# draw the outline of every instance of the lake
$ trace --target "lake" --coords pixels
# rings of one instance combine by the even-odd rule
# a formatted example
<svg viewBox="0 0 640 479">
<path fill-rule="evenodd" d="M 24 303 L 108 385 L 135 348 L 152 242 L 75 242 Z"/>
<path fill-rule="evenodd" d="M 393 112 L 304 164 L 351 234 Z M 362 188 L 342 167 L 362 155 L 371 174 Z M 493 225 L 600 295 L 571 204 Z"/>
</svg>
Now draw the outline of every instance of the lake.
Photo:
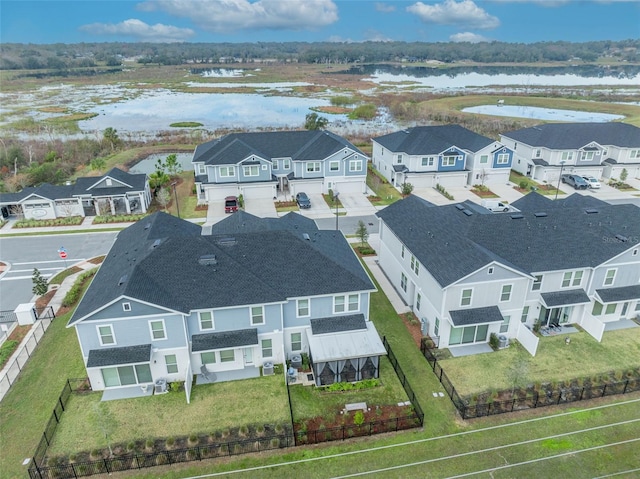
<svg viewBox="0 0 640 479">
<path fill-rule="evenodd" d="M 481 105 L 462 109 L 463 112 L 506 117 L 528 118 L 532 119 L 571 122 L 606 122 L 613 121 L 624 118 L 623 116 L 610 114 L 581 111 L 564 110 L 525 106 L 505 105 Z"/>
</svg>

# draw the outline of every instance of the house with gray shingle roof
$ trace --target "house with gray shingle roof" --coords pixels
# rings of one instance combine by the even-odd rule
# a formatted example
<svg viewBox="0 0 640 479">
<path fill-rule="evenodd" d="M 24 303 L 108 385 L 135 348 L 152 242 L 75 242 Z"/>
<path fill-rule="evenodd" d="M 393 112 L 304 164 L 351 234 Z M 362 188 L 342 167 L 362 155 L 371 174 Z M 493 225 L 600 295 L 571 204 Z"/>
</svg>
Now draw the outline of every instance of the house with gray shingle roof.
<svg viewBox="0 0 640 479">
<path fill-rule="evenodd" d="M 29 219 L 52 219 L 61 217 L 107 215 L 138 213 L 145 213 L 152 199 L 147 174 L 133 174 L 114 168 L 100 177 L 82 177 L 77 179 L 75 184 L 51 185 L 46 183 L 36 187 L 28 187 L 17 193 L 0 193 L 0 206 L 3 218 L 15 217 Z"/>
<path fill-rule="evenodd" d="M 558 181 L 561 165 L 564 173 L 603 178 L 618 179 L 622 170 L 626 169 L 630 177 L 640 177 L 640 128 L 630 124 L 615 122 L 606 123 L 548 123 L 501 134 L 501 142 L 515 152 L 513 169 L 540 182 L 544 181 L 554 183 Z"/>
<path fill-rule="evenodd" d="M 459 125 L 443 125 L 439 126 L 419 126 L 380 136 L 373 139 L 372 161 L 374 166 L 392 185 L 399 187 L 406 182 L 420 188 L 434 187 L 439 184 L 445 187 L 460 187 L 468 185 L 500 183 L 504 184 L 508 182 L 513 152 L 499 142 L 471 131 Z"/>
<path fill-rule="evenodd" d="M 518 205 L 519 212 L 508 214 L 479 214 L 461 204 L 436 206 L 412 195 L 378 212 L 381 242 L 379 264 L 399 294 L 421 320 L 426 331 L 444 347 L 488 343 L 491 333 L 517 339 L 534 354 L 537 341 L 531 330 L 552 325 L 578 324 L 600 341 L 604 331 L 623 325 L 638 326 L 630 320 L 640 315 L 640 208 L 632 204 L 612 205 L 602 202 L 595 203 L 566 198 L 563 203 L 536 201 L 538 195 Z"/>
<path fill-rule="evenodd" d="M 327 131 L 285 131 L 242 133 L 229 134 L 196 146 L 192 160 L 196 177 L 196 187 L 199 192 L 199 201 L 203 203 L 239 195 L 252 199 L 273 199 L 279 197 L 293 197 L 299 192 L 310 194 L 327 194 L 329 190 L 342 193 L 365 193 L 368 157 L 355 146 L 340 136 Z"/>
<path fill-rule="evenodd" d="M 153 394 L 153 384 L 184 380 L 198 374 L 197 382 L 234 380 L 259 376 L 264 363 L 278 364 L 305 353 L 309 355 L 316 386 L 379 376 L 378 358 L 386 352 L 373 324 L 369 320 L 370 293 L 375 291 L 375 286 L 343 235 L 333 230 L 319 230 L 304 219 L 298 221 L 294 218 L 266 219 L 235 213 L 213 226 L 211 235 L 201 235 L 201 226 L 161 213 L 155 213 L 120 232 L 112 248 L 68 323 L 76 329 L 88 375 L 94 390 L 105 390 L 105 399 Z"/>
</svg>

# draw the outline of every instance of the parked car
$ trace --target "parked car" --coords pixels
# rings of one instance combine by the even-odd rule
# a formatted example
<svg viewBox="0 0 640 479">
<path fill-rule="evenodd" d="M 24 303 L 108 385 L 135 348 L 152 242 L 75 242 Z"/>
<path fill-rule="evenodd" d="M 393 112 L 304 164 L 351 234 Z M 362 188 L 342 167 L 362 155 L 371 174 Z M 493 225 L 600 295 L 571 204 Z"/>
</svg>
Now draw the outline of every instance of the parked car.
<svg viewBox="0 0 640 479">
<path fill-rule="evenodd" d="M 583 177 L 573 174 L 563 174 L 560 180 L 564 183 L 574 187 L 575 190 L 582 189 L 588 189 L 588 184 Z"/>
<path fill-rule="evenodd" d="M 311 207 L 311 203 L 309 198 L 308 197 L 305 192 L 301 192 L 296 194 L 296 201 L 299 207 L 303 209 L 307 209 Z"/>
<path fill-rule="evenodd" d="M 589 188 L 593 188 L 598 189 L 596 188 L 601 188 L 601 185 L 598 179 L 592 176 L 583 176 L 583 178 L 587 183 Z"/>
<path fill-rule="evenodd" d="M 482 200 L 482 206 L 487 209 L 493 212 L 507 212 L 511 210 L 511 207 L 507 204 L 501 201 L 497 200 Z"/>
<path fill-rule="evenodd" d="M 238 211 L 238 200 L 236 196 L 229 196 L 225 198 L 225 213 L 233 213 L 237 211 Z"/>
</svg>

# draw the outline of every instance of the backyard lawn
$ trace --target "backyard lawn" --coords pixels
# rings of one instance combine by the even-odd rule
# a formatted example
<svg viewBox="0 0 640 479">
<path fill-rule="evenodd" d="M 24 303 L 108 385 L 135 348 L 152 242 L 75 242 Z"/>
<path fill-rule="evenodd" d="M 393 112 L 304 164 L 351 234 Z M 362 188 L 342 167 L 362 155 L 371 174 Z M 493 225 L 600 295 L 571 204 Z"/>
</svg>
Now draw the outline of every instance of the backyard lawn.
<svg viewBox="0 0 640 479">
<path fill-rule="evenodd" d="M 565 335 L 541 338 L 535 358 L 526 352 L 519 344 L 513 343 L 509 348 L 490 353 L 441 360 L 439 363 L 462 397 L 481 392 L 502 389 L 510 389 L 514 383 L 508 379 L 513 377 L 512 371 L 514 366 L 519 363 L 525 385 L 555 381 L 562 381 L 580 378 L 593 378 L 615 371 L 620 375 L 631 369 L 640 369 L 640 327 L 623 330 L 604 332 L 603 342 L 599 343 L 585 331 L 568 335 L 571 340 L 569 344 L 565 343 Z"/>
<path fill-rule="evenodd" d="M 390 184 L 370 165 L 367 171 L 367 180 L 366 178 L 367 185 L 375 194 L 375 198 L 370 198 L 370 200 L 374 206 L 381 206 L 388 205 L 402 198 L 402 196 L 398 190 Z"/>
<path fill-rule="evenodd" d="M 124 400 L 100 402 L 102 392 L 72 395 L 48 452 L 49 456 L 108 447 L 105 437 L 106 430 L 112 444 L 129 442 L 133 440 L 188 436 L 192 434 L 209 434 L 242 425 L 255 424 L 290 424 L 286 390 L 282 374 L 251 379 L 193 386 L 191 403 L 187 405 L 184 391 Z"/>
</svg>

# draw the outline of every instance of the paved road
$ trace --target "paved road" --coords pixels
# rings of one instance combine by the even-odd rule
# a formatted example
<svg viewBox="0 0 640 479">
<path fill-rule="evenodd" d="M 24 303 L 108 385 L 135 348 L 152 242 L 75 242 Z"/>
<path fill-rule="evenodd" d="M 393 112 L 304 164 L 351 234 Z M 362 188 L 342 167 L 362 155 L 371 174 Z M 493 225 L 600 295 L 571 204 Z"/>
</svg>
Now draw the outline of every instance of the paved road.
<svg viewBox="0 0 640 479">
<path fill-rule="evenodd" d="M 0 277 L 0 310 L 14 310 L 19 304 L 29 302 L 33 296 L 31 279 L 34 268 L 38 268 L 43 275 L 48 278 L 79 261 L 107 253 L 111 247 L 116 235 L 115 231 L 102 233 L 97 232 L 89 234 L 77 234 L 24 237 L 8 237 L 0 239 L 0 260 L 9 265 L 8 271 Z M 65 248 L 68 256 L 66 260 L 60 259 L 58 253 L 61 246 Z"/>
<path fill-rule="evenodd" d="M 360 219 L 364 222 L 370 235 L 378 233 L 378 218 L 374 215 L 369 215 L 367 216 L 338 216 L 338 229 L 346 235 L 352 235 L 356 232 Z M 322 218 L 314 219 L 319 229 L 336 229 L 336 220 L 334 216 L 333 218 Z"/>
</svg>

